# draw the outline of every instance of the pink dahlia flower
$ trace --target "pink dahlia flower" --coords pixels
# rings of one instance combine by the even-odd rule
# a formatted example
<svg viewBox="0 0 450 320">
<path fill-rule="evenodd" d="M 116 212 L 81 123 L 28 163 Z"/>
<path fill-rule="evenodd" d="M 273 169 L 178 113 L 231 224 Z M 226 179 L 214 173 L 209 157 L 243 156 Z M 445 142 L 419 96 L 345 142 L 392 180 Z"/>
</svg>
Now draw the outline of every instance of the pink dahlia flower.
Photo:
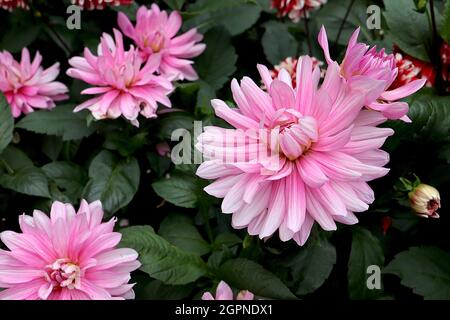
<svg viewBox="0 0 450 320">
<path fill-rule="evenodd" d="M 221 281 L 217 287 L 215 297 L 209 292 L 205 292 L 202 296 L 202 300 L 234 300 L 234 297 L 233 292 L 229 285 L 223 281 Z M 252 300 L 254 299 L 254 295 L 250 292 L 246 290 L 244 290 L 239 292 L 236 298 L 236 300 Z"/>
<path fill-rule="evenodd" d="M 103 9 L 108 5 L 118 6 L 123 5 L 129 5 L 133 3 L 133 0 L 71 0 L 71 3 L 83 7 L 84 9 L 91 10 L 99 9 L 99 10 Z"/>
<path fill-rule="evenodd" d="M 397 78 L 398 72 L 394 55 L 385 53 L 383 48 L 378 53 L 375 46 L 371 48 L 366 44 L 356 42 L 361 28 L 357 28 L 354 32 L 349 41 L 344 59 L 340 66 L 340 74 L 349 81 L 363 77 L 367 77 L 385 81 L 385 87 L 381 95 L 376 100 L 366 104 L 368 108 L 381 112 L 387 119 L 401 119 L 407 122 L 411 121 L 407 116 L 409 107 L 407 103 L 398 101 L 414 93 L 423 87 L 427 79 L 418 79 L 410 82 L 403 86 L 390 90 L 391 86 Z M 330 64 L 334 62 L 330 56 L 327 35 L 324 27 L 322 26 L 318 39 L 319 42 L 324 51 L 326 61 Z"/>
<path fill-rule="evenodd" d="M 158 68 L 158 72 L 172 80 L 197 80 L 198 76 L 192 65 L 194 61 L 188 60 L 201 54 L 206 48 L 205 44 L 199 43 L 204 37 L 194 28 L 183 34 L 176 36 L 182 25 L 182 19 L 178 11 L 173 11 L 170 15 L 165 11 L 161 11 L 157 4 L 152 4 L 151 9 L 141 6 L 137 13 L 136 26 L 133 26 L 125 14 L 119 12 L 118 19 L 118 24 L 125 35 L 134 40 L 139 49 L 144 59 L 157 55 L 161 55 L 161 62 Z"/>
<path fill-rule="evenodd" d="M 21 62 L 16 61 L 10 53 L 6 51 L 0 52 L 0 90 L 5 96 L 11 108 L 14 117 L 18 117 L 23 113 L 27 114 L 33 111 L 33 109 L 50 109 L 55 107 L 55 101 L 63 100 L 67 98 L 65 94 L 68 90 L 66 86 L 60 82 L 54 81 L 59 73 L 59 62 L 49 68 L 44 70 L 41 65 L 42 57 L 38 51 L 31 63 L 29 50 L 25 47 L 22 51 Z"/>
<path fill-rule="evenodd" d="M 29 9 L 28 2 L 27 0 L 0 0 L 0 8 L 11 11 L 16 8 Z"/>
<path fill-rule="evenodd" d="M 327 4 L 327 0 L 272 0 L 272 8 L 277 9 L 277 15 L 281 17 L 288 16 L 293 22 L 297 22 L 306 15 L 308 17 L 310 12 L 319 9 L 321 5 Z"/>
<path fill-rule="evenodd" d="M 112 219 L 108 222 L 102 224 L 103 212 L 101 204 L 98 200 L 90 204 L 83 200 L 77 213 L 71 205 L 58 202 L 53 203 L 49 217 L 43 212 L 35 210 L 33 216 L 23 215 L 18 218 L 22 234 L 11 231 L 5 231 L 0 234 L 0 238 L 10 251 L 0 250 L 0 287 L 6 289 L 0 292 L 0 300 L 85 300 L 130 299 L 134 298 L 133 284 L 128 284 L 130 277 L 130 272 L 139 268 L 141 264 L 137 260 L 138 255 L 135 250 L 126 248 L 115 249 L 121 238 L 121 234 L 113 231 L 116 218 Z"/>
<path fill-rule="evenodd" d="M 114 30 L 115 42 L 109 34 L 103 34 L 98 50 L 98 56 L 94 56 L 87 47 L 84 51 L 84 57 L 73 57 L 68 61 L 73 68 L 67 69 L 67 74 L 74 78 L 80 79 L 95 86 L 82 91 L 82 94 L 99 95 L 96 97 L 88 100 L 75 108 L 75 112 L 88 108 L 96 119 L 110 118 L 114 119 L 122 116 L 131 121 L 133 125 L 138 126 L 137 116 L 140 114 L 147 118 L 156 118 L 157 101 L 170 108 L 171 103 L 167 95 L 172 92 L 173 87 L 170 81 L 163 77 L 154 74 L 160 62 L 160 57 L 155 55 L 148 59 L 144 66 L 137 50 L 132 47 L 128 51 L 124 50 L 122 34 L 118 30 Z"/>
<path fill-rule="evenodd" d="M 375 100 L 384 90 L 386 81 L 367 78 L 354 79 L 351 87 L 340 75 L 340 69 L 337 63 L 331 63 L 328 67 L 323 83 L 319 88 L 320 72 L 318 67 L 312 69 L 312 59 L 306 55 L 298 61 L 296 84 L 293 88 L 290 75 L 285 69 L 281 70 L 277 79 L 272 80 L 269 70 L 260 64 L 258 68 L 267 92 L 258 87 L 250 78 L 244 77 L 239 84 L 235 78 L 230 86 L 238 109 L 232 109 L 222 100 L 211 100 L 217 116 L 225 120 L 237 129 L 209 127 L 199 136 L 197 146 L 206 160 L 198 168 L 197 175 L 203 178 L 216 180 L 204 189 L 209 194 L 223 199 L 221 208 L 223 213 L 232 214 L 232 226 L 238 229 L 247 228 L 249 233 L 264 238 L 270 237 L 278 230 L 281 241 L 293 239 L 300 245 L 304 244 L 315 221 L 325 230 L 336 230 L 336 221 L 346 224 L 355 224 L 358 220 L 353 213 L 366 211 L 374 199 L 374 193 L 366 182 L 386 175 L 388 171 L 384 166 L 389 161 L 389 155 L 380 149 L 387 137 L 393 134 L 393 129 L 375 127 L 386 120 L 382 114 L 362 109 L 366 101 Z"/>
<path fill-rule="evenodd" d="M 291 77 L 293 86 L 296 86 L 296 74 L 298 59 L 292 57 L 288 57 L 277 65 L 275 65 L 273 69 L 270 72 L 273 79 L 277 78 L 281 70 L 284 69 L 288 72 Z M 311 57 L 312 61 L 313 69 L 317 66 L 320 68 L 321 72 L 321 78 L 323 78 L 325 74 L 325 70 L 323 69 L 322 68 L 324 64 L 323 62 L 314 57 Z"/>
</svg>

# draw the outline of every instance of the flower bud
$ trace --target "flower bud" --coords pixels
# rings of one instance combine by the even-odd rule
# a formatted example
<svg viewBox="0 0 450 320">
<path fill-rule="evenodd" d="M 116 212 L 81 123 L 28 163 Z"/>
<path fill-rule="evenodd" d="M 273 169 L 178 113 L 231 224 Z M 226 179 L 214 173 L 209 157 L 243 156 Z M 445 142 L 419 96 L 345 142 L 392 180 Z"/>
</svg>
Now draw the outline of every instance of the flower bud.
<svg viewBox="0 0 450 320">
<path fill-rule="evenodd" d="M 439 191 L 435 188 L 431 186 L 421 183 L 409 193 L 410 205 L 412 209 L 416 212 L 418 216 L 426 218 L 438 218 L 440 217 L 437 211 L 441 208 L 440 197 Z"/>
</svg>

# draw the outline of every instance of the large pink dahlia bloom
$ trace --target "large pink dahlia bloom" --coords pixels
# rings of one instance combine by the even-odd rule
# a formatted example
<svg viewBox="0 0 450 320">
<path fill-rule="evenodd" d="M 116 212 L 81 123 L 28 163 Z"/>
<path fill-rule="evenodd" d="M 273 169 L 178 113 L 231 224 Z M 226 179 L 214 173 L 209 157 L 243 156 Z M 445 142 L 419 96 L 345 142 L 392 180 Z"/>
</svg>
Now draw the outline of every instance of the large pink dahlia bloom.
<svg viewBox="0 0 450 320">
<path fill-rule="evenodd" d="M 217 287 L 215 296 L 209 292 L 205 292 L 202 296 L 202 300 L 234 300 L 234 297 L 233 292 L 229 285 L 225 282 L 224 281 L 220 281 L 219 285 Z M 254 298 L 254 294 L 246 290 L 241 290 L 236 297 L 236 300 L 253 300 Z"/>
<path fill-rule="evenodd" d="M 393 130 L 386 128 L 377 128 L 376 125 L 386 120 L 380 113 L 362 109 L 366 101 L 374 100 L 384 91 L 385 81 L 366 78 L 355 79 L 350 86 L 340 75 L 340 69 L 337 63 L 330 63 L 323 83 L 319 88 L 320 72 L 318 67 L 312 69 L 312 58 L 305 56 L 298 61 L 296 77 L 297 86 L 293 88 L 290 74 L 283 69 L 274 81 L 265 65 L 258 65 L 259 72 L 268 91 L 264 91 L 249 78 L 245 76 L 239 84 L 235 78 L 230 85 L 238 108 L 233 110 L 222 100 L 211 101 L 217 115 L 237 129 L 209 127 L 199 136 L 197 146 L 207 160 L 198 167 L 197 173 L 201 178 L 217 180 L 204 189 L 209 194 L 223 199 L 221 208 L 224 213 L 232 214 L 232 225 L 236 228 L 247 228 L 249 233 L 264 238 L 271 237 L 278 229 L 281 241 L 293 239 L 300 245 L 304 244 L 315 221 L 325 230 L 336 230 L 336 221 L 346 224 L 354 224 L 358 221 L 354 213 L 366 211 L 374 199 L 374 193 L 366 182 L 386 175 L 389 170 L 382 167 L 389 161 L 389 155 L 380 149 L 387 137 L 393 134 Z"/>
<path fill-rule="evenodd" d="M 28 48 L 23 48 L 20 62 L 16 61 L 11 54 L 7 51 L 0 52 L 0 90 L 5 96 L 11 108 L 14 117 L 18 117 L 23 113 L 27 114 L 33 111 L 33 109 L 50 109 L 55 107 L 55 101 L 66 99 L 67 87 L 62 83 L 55 80 L 59 73 L 59 63 L 56 63 L 47 69 L 44 70 L 41 65 L 42 60 L 42 56 L 37 52 L 32 62 Z"/>
<path fill-rule="evenodd" d="M 73 57 L 68 61 L 73 68 L 67 69 L 67 74 L 74 78 L 80 79 L 96 87 L 83 90 L 81 94 L 98 95 L 97 97 L 88 100 L 75 108 L 75 112 L 88 108 L 96 119 L 110 118 L 114 119 L 122 116 L 131 121 L 134 125 L 138 126 L 138 115 L 140 114 L 147 118 L 156 118 L 157 102 L 171 108 L 171 103 L 167 95 L 173 91 L 173 87 L 170 81 L 163 77 L 154 74 L 160 63 L 160 57 L 155 55 L 148 59 L 143 66 L 143 60 L 132 46 L 129 51 L 124 50 L 122 34 L 118 30 L 114 30 L 115 41 L 109 34 L 103 34 L 98 50 L 98 56 L 94 56 L 87 47 L 84 51 L 84 57 Z"/>
<path fill-rule="evenodd" d="M 124 34 L 134 40 L 140 50 L 141 54 L 145 59 L 155 55 L 161 55 L 161 62 L 157 71 L 172 80 L 197 80 L 198 76 L 192 65 L 194 61 L 188 60 L 201 54 L 206 48 L 205 44 L 199 43 L 204 37 L 194 28 L 183 34 L 176 36 L 182 25 L 182 19 L 178 11 L 174 11 L 169 14 L 165 11 L 161 11 L 157 4 L 152 4 L 151 9 L 141 6 L 137 13 L 136 22 L 136 26 L 133 26 L 127 16 L 123 13 L 119 13 L 118 18 L 118 24 Z"/>
<path fill-rule="evenodd" d="M 18 218 L 22 234 L 11 231 L 5 231 L 0 234 L 0 238 L 10 251 L 0 250 L 0 288 L 5 288 L 0 294 L 0 300 L 35 300 L 39 299 L 60 300 L 81 300 L 130 299 L 134 298 L 133 285 L 128 283 L 130 279 L 130 272 L 139 268 L 141 264 L 137 260 L 138 255 L 135 250 L 126 248 L 115 249 L 121 238 L 121 234 L 113 231 L 116 218 L 112 219 L 106 223 L 102 223 L 103 213 L 101 203 L 97 201 L 90 204 L 83 200 L 77 213 L 71 205 L 58 202 L 53 203 L 49 217 L 43 212 L 35 210 L 33 216 L 23 215 Z"/>
<path fill-rule="evenodd" d="M 404 121 L 411 122 L 407 115 L 409 107 L 406 102 L 397 101 L 414 93 L 424 86 L 427 80 L 425 79 L 417 79 L 397 88 L 391 89 L 392 84 L 396 81 L 398 73 L 395 57 L 393 54 L 386 54 L 383 48 L 378 53 L 376 47 L 370 48 L 367 44 L 357 42 L 360 29 L 359 27 L 352 35 L 349 41 L 344 59 L 340 66 L 340 74 L 346 79 L 350 81 L 362 77 L 368 77 L 385 81 L 385 87 L 382 93 L 376 100 L 366 103 L 368 108 L 381 112 L 387 119 L 401 119 Z M 322 26 L 318 39 L 319 42 L 324 51 L 325 58 L 328 64 L 334 63 L 330 56 L 327 36 L 325 28 Z"/>
</svg>

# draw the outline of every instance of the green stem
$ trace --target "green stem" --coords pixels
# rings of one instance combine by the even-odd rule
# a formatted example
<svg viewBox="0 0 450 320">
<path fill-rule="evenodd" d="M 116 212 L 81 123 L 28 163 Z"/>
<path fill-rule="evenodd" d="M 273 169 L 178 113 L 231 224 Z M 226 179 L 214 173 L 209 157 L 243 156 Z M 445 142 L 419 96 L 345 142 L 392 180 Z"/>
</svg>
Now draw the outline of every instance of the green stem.
<svg viewBox="0 0 450 320">
<path fill-rule="evenodd" d="M 6 161 L 6 160 L 2 158 L 1 157 L 0 162 L 8 173 L 9 175 L 13 175 L 14 173 L 14 171 L 9 165 Z"/>
<path fill-rule="evenodd" d="M 437 27 L 436 19 L 434 9 L 434 0 L 429 0 L 430 10 L 431 23 L 433 38 L 432 49 L 433 47 L 431 60 L 436 66 L 436 75 L 435 86 L 438 92 L 439 93 L 443 93 L 442 68 L 442 63 L 440 55 L 440 39 L 438 34 Z"/>
<path fill-rule="evenodd" d="M 338 50 L 337 49 L 338 43 L 343 30 L 344 26 L 349 15 L 354 4 L 355 0 L 351 0 L 351 1 L 347 9 L 338 31 L 333 48 L 334 51 Z"/>
<path fill-rule="evenodd" d="M 203 218 L 205 224 L 208 237 L 210 243 L 211 245 L 214 241 L 214 239 L 212 229 L 209 220 L 209 214 L 208 216 L 209 207 L 203 204 L 200 204 L 199 208 Z"/>
<path fill-rule="evenodd" d="M 309 25 L 309 20 L 307 17 L 306 10 L 303 11 L 304 15 L 305 29 L 307 41 L 308 48 L 308 52 L 311 57 L 312 55 L 312 47 L 310 34 Z"/>
</svg>

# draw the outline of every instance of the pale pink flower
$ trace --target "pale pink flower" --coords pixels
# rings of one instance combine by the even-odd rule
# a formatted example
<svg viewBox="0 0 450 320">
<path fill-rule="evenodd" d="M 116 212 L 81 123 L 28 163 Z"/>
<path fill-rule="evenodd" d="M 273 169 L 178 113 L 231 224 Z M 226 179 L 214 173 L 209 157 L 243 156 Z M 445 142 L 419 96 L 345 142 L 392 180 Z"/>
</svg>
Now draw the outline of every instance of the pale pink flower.
<svg viewBox="0 0 450 320">
<path fill-rule="evenodd" d="M 58 202 L 53 203 L 49 217 L 43 212 L 35 210 L 32 216 L 22 215 L 18 218 L 22 234 L 11 231 L 5 231 L 0 234 L 0 238 L 10 251 L 0 250 L 0 288 L 5 288 L 0 294 L 0 300 L 90 300 L 133 299 L 134 295 L 132 288 L 134 284 L 129 284 L 130 272 L 140 267 L 137 251 L 127 248 L 115 249 L 121 238 L 121 234 L 113 231 L 116 218 L 102 224 L 103 212 L 101 204 L 98 200 L 90 204 L 83 200 L 77 213 L 72 205 Z"/>
<path fill-rule="evenodd" d="M 178 36 L 177 34 L 181 27 L 182 21 L 181 15 L 176 11 L 171 12 L 169 16 L 166 11 L 161 11 L 157 4 L 152 4 L 151 9 L 141 6 L 137 12 L 136 23 L 134 27 L 125 14 L 119 12 L 118 19 L 118 24 L 124 34 L 134 40 L 139 49 L 144 59 L 156 55 L 161 55 L 161 63 L 157 71 L 172 80 L 197 80 L 198 76 L 192 65 L 194 61 L 188 60 L 201 54 L 206 48 L 206 44 L 198 43 L 204 38 L 195 28 Z"/>
<path fill-rule="evenodd" d="M 277 15 L 281 17 L 288 16 L 293 22 L 297 22 L 306 15 L 308 18 L 310 12 L 319 9 L 323 5 L 327 3 L 327 0 L 272 0 L 272 8 L 277 9 Z"/>
<path fill-rule="evenodd" d="M 83 90 L 81 94 L 100 95 L 88 100 L 75 108 L 75 112 L 88 108 L 96 119 L 110 118 L 114 119 L 122 116 L 131 121 L 132 124 L 138 126 L 138 115 L 142 114 L 146 118 L 156 118 L 157 102 L 171 108 L 171 103 L 167 95 L 173 91 L 173 87 L 170 81 L 163 77 L 154 74 L 160 62 L 160 57 L 155 55 L 148 59 L 144 66 L 137 50 L 132 47 L 127 51 L 124 50 L 122 34 L 118 30 L 114 30 L 115 42 L 109 34 L 103 34 L 98 50 L 98 57 L 93 55 L 87 47 L 84 51 L 84 57 L 73 57 L 68 61 L 73 68 L 67 69 L 67 74 L 74 78 L 80 79 L 96 87 Z"/>
<path fill-rule="evenodd" d="M 215 296 L 214 296 L 209 292 L 205 292 L 202 296 L 202 300 L 254 300 L 254 295 L 250 292 L 246 290 L 240 291 L 236 297 L 236 299 L 234 299 L 233 291 L 232 290 L 228 284 L 223 281 L 220 281 L 219 285 L 217 287 Z"/>
<path fill-rule="evenodd" d="M 67 87 L 62 83 L 55 80 L 59 73 L 59 63 L 56 63 L 47 69 L 44 70 L 41 65 L 42 56 L 37 52 L 32 62 L 30 59 L 30 54 L 27 48 L 23 48 L 20 62 L 16 61 L 11 54 L 7 51 L 0 52 L 0 90 L 5 96 L 11 108 L 14 117 L 18 117 L 23 113 L 27 114 L 34 111 L 32 109 L 50 109 L 55 107 L 55 101 L 67 99 L 67 95 L 64 94 L 68 92 Z"/>
<path fill-rule="evenodd" d="M 217 116 L 225 120 L 237 129 L 226 129 L 208 126 L 198 138 L 197 148 L 202 152 L 206 161 L 200 165 L 196 174 L 203 178 L 217 180 L 204 189 L 209 194 L 223 199 L 221 208 L 223 213 L 232 214 L 232 226 L 238 229 L 247 228 L 250 235 L 259 235 L 261 239 L 270 237 L 278 230 L 281 241 L 293 239 L 300 245 L 305 244 L 315 220 L 324 230 L 336 230 L 336 221 L 346 224 L 355 224 L 358 220 L 353 212 L 364 212 L 374 200 L 374 193 L 366 182 L 386 175 L 388 171 L 384 166 L 389 161 L 389 154 L 379 149 L 394 130 L 387 128 L 376 128 L 387 119 L 380 113 L 362 109 L 366 101 L 375 100 L 384 90 L 386 81 L 367 78 L 354 79 L 351 87 L 340 75 L 340 69 L 337 63 L 331 63 L 328 67 L 323 83 L 319 88 L 320 68 L 312 69 L 312 59 L 306 55 L 298 61 L 296 84 L 293 88 L 290 74 L 285 70 L 281 70 L 277 79 L 272 80 L 269 70 L 260 64 L 258 68 L 268 93 L 264 91 L 246 76 L 239 83 L 235 78 L 230 85 L 238 109 L 232 109 L 222 100 L 211 100 Z M 270 149 L 272 155 L 266 158 L 260 156 L 261 148 Z M 237 139 L 231 141 L 225 141 L 229 134 Z"/>
<path fill-rule="evenodd" d="M 383 48 L 378 53 L 376 47 L 371 48 L 366 44 L 356 42 L 361 28 L 357 28 L 351 37 L 348 44 L 345 56 L 340 66 L 340 75 L 350 82 L 354 79 L 366 77 L 385 81 L 385 87 L 381 95 L 375 101 L 367 102 L 367 108 L 381 112 L 387 119 L 401 119 L 406 122 L 411 122 L 407 115 L 409 107 L 407 102 L 397 101 L 414 93 L 423 87 L 427 80 L 425 79 L 417 79 L 395 89 L 389 89 L 396 80 L 398 73 L 395 57 L 393 54 L 386 54 Z M 324 51 L 324 55 L 328 64 L 334 63 L 330 56 L 327 35 L 324 27 L 322 26 L 318 39 L 319 42 Z"/>
</svg>

